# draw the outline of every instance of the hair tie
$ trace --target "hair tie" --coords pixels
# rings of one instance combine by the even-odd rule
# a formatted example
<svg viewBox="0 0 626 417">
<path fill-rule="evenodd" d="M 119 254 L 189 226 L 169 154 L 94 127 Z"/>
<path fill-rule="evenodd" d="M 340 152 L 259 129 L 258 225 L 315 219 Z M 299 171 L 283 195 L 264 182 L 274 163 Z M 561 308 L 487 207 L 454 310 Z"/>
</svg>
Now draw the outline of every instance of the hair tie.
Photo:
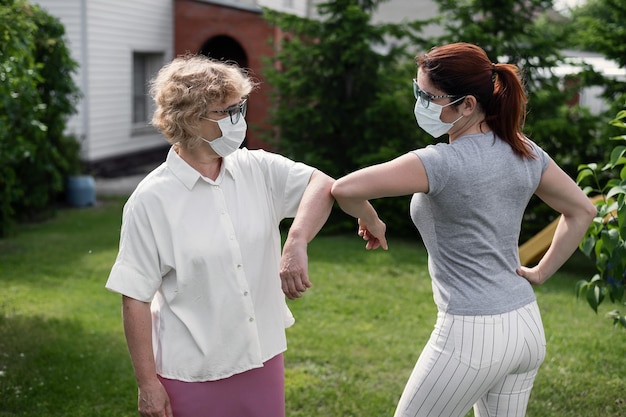
<svg viewBox="0 0 626 417">
<path fill-rule="evenodd" d="M 497 73 L 497 69 L 496 65 L 497 65 L 496 63 L 492 63 L 492 81 L 495 82 L 496 77 Z"/>
</svg>

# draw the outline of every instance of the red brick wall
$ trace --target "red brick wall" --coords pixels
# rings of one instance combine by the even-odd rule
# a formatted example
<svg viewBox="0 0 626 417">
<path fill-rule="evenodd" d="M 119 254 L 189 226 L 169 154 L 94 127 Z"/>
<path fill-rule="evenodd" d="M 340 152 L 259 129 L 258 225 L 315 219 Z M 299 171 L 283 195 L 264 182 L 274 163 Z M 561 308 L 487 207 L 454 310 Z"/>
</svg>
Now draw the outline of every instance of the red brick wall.
<svg viewBox="0 0 626 417">
<path fill-rule="evenodd" d="M 237 41 L 245 51 L 252 76 L 261 83 L 259 88 L 252 93 L 248 105 L 248 111 L 246 119 L 248 123 L 247 147 L 251 149 L 260 148 L 269 149 L 269 146 L 261 141 L 255 126 L 268 127 L 264 123 L 267 117 L 270 104 L 268 95 L 269 90 L 262 77 L 262 58 L 273 55 L 273 48 L 269 40 L 274 37 L 275 29 L 269 26 L 261 16 L 260 12 L 256 12 L 193 0 L 175 0 L 174 5 L 174 56 L 182 55 L 188 52 L 198 53 L 205 42 L 216 36 L 228 36 Z"/>
</svg>

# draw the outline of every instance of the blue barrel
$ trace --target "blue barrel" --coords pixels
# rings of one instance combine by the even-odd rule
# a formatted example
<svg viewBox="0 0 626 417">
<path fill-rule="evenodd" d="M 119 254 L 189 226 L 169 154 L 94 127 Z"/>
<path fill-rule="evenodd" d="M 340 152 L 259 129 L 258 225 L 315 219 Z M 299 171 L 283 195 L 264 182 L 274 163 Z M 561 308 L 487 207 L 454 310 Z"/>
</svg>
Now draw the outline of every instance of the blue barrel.
<svg viewBox="0 0 626 417">
<path fill-rule="evenodd" d="M 78 207 L 83 207 L 95 205 L 96 199 L 96 190 L 95 181 L 92 176 L 84 175 L 79 176 L 72 176 L 67 179 L 66 188 L 66 200 L 71 206 Z"/>
</svg>

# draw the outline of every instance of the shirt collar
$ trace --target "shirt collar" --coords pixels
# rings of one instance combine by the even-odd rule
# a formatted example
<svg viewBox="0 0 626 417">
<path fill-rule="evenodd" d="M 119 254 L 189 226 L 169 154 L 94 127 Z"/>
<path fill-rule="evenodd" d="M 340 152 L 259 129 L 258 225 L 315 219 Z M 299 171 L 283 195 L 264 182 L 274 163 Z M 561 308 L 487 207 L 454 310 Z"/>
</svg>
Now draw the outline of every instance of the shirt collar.
<svg viewBox="0 0 626 417">
<path fill-rule="evenodd" d="M 201 176 L 199 172 L 194 169 L 190 166 L 178 155 L 173 146 L 170 149 L 166 158 L 166 163 L 168 167 L 177 178 L 190 190 L 192 189 Z"/>
<path fill-rule="evenodd" d="M 191 190 L 202 176 L 198 171 L 193 168 L 181 158 L 172 146 L 169 151 L 166 159 L 166 163 L 168 167 L 179 180 L 184 184 L 187 189 Z M 225 171 L 228 172 L 232 177 L 235 167 L 230 160 L 231 159 L 227 157 L 222 159 L 222 165 L 220 169 L 220 174 L 217 181 L 219 182 Z"/>
</svg>

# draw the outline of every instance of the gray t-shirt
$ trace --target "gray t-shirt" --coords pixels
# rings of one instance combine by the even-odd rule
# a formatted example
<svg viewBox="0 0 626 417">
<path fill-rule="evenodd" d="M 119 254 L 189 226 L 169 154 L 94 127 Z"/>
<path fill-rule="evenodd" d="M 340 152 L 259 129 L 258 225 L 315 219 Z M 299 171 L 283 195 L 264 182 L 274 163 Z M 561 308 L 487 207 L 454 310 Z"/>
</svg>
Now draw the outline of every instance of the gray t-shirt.
<svg viewBox="0 0 626 417">
<path fill-rule="evenodd" d="M 429 193 L 413 195 L 410 207 L 411 218 L 421 234 L 429 256 L 429 271 L 432 278 L 434 298 L 439 310 L 460 315 L 483 315 L 498 314 L 514 310 L 535 300 L 535 295 L 529 282 L 515 273 L 519 263 L 518 243 L 522 217 L 529 200 L 534 193 L 550 158 L 541 148 L 531 142 L 537 158 L 531 159 L 518 157 L 507 143 L 488 133 L 464 136 L 451 143 L 441 143 L 414 151 L 424 164 L 429 183 Z"/>
</svg>

